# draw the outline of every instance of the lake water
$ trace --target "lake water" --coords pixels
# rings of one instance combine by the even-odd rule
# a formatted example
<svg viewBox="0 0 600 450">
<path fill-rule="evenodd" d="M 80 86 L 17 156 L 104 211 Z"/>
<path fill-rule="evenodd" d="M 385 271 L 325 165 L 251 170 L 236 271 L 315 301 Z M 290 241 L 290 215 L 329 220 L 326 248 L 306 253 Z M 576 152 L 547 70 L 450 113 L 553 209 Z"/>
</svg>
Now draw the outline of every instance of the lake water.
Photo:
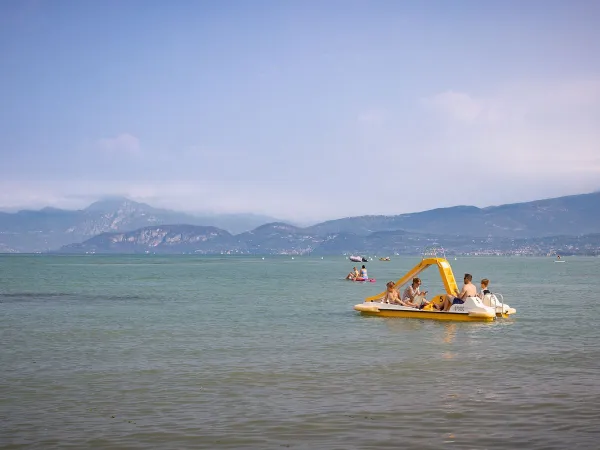
<svg viewBox="0 0 600 450">
<path fill-rule="evenodd" d="M 421 258 L 393 257 L 391 262 L 370 261 L 366 266 L 377 283 L 354 283 L 343 280 L 354 264 L 341 257 L 289 257 L 101 256 L 15 256 L 0 256 L 0 448 L 247 448 L 266 449 L 443 448 L 597 448 L 600 437 L 600 367 L 599 326 L 600 258 L 566 258 L 567 263 L 555 264 L 551 258 L 459 258 L 451 261 L 457 281 L 466 272 L 491 279 L 490 290 L 500 292 L 517 313 L 514 319 L 480 324 L 362 317 L 351 308 L 366 296 L 381 292 L 387 280 L 395 280 Z M 442 291 L 436 269 L 422 273 L 423 287 L 433 293 Z"/>
</svg>

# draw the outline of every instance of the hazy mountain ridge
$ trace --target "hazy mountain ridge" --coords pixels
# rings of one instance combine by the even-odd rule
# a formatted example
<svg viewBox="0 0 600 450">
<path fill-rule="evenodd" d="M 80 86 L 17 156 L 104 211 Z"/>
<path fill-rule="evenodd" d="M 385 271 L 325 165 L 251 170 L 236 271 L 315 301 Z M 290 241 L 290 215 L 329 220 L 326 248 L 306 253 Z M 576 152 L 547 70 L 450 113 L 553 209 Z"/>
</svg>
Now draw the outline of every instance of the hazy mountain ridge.
<svg viewBox="0 0 600 450">
<path fill-rule="evenodd" d="M 61 248 L 61 252 L 72 253 L 114 253 L 138 253 L 158 250 L 162 253 L 176 253 L 189 252 L 190 245 L 197 251 L 205 253 L 212 253 L 229 249 L 234 243 L 232 235 L 226 231 L 215 227 L 209 227 L 189 225 L 178 225 L 170 226 L 160 226 L 146 227 L 133 231 L 121 233 L 104 233 L 94 237 L 82 243 L 70 244 Z"/>
<path fill-rule="evenodd" d="M 359 216 L 327 221 L 307 228 L 312 232 L 319 234 L 340 232 L 350 230 L 358 234 L 367 234 L 380 231 L 391 231 L 400 229 L 409 231 L 449 235 L 493 236 L 500 237 L 523 238 L 558 235 L 576 235 L 600 232 L 600 192 L 584 194 L 528 202 L 478 208 L 473 206 L 458 206 L 447 208 L 440 208 L 421 212 L 391 216 Z"/>
<path fill-rule="evenodd" d="M 103 233 L 131 231 L 149 226 L 174 223 L 207 226 L 229 227 L 233 233 L 240 233 L 273 219 L 269 217 L 242 214 L 234 215 L 196 216 L 189 214 L 157 208 L 123 198 L 114 198 L 93 203 L 83 210 L 65 210 L 47 207 L 37 211 L 23 210 L 13 213 L 0 212 L 0 252 L 34 252 L 54 250 L 68 244 L 81 242 Z"/>
<path fill-rule="evenodd" d="M 248 232 L 235 236 L 217 228 L 186 225 L 167 225 L 145 228 L 125 233 L 105 233 L 82 243 L 68 245 L 60 249 L 58 253 L 142 253 L 175 254 L 187 253 L 204 254 L 251 254 L 336 255 L 353 253 L 374 255 L 411 254 L 420 254 L 424 247 L 435 243 L 440 244 L 451 254 L 546 254 L 551 253 L 596 255 L 600 253 L 600 233 L 581 236 L 560 236 L 516 239 L 506 238 L 477 238 L 462 236 L 450 236 L 416 233 L 399 230 L 388 232 L 378 232 L 365 236 L 349 233 L 341 233 L 323 236 L 309 235 L 302 229 L 283 229 L 281 234 L 274 228 L 264 227 L 261 233 Z"/>
<path fill-rule="evenodd" d="M 480 208 L 469 206 L 459 206 L 393 216 L 362 216 L 333 220 L 303 228 L 281 222 L 264 224 L 239 234 L 231 233 L 219 227 L 212 226 L 214 235 L 209 240 L 206 229 L 212 224 L 197 223 L 203 219 L 187 214 L 158 209 L 125 199 L 96 202 L 84 210 L 70 211 L 48 208 L 38 211 L 22 211 L 12 214 L 0 213 L 0 252 L 48 251 L 60 248 L 64 245 L 86 241 L 78 246 L 69 245 L 61 251 L 162 251 L 163 247 L 169 251 L 211 253 L 229 252 L 248 253 L 288 253 L 399 252 L 412 252 L 428 243 L 442 241 L 464 251 L 475 251 L 474 243 L 478 242 L 487 247 L 497 244 L 504 248 L 511 248 L 512 240 L 522 245 L 523 239 L 532 241 L 549 236 L 579 236 L 600 233 L 600 192 L 531 202 Z M 146 233 L 156 233 L 152 245 Z M 170 232 L 180 236 L 176 242 Z M 123 237 L 119 241 L 114 234 Z"/>
</svg>

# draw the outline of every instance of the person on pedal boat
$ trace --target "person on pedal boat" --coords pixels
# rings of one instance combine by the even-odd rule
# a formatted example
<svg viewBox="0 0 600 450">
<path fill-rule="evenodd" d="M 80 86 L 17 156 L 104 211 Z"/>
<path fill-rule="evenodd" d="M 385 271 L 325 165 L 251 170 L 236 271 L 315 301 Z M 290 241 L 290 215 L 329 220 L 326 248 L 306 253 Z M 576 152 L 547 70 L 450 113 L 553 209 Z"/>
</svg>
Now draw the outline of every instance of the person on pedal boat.
<svg viewBox="0 0 600 450">
<path fill-rule="evenodd" d="M 491 294 L 491 292 L 488 288 L 489 283 L 489 279 L 483 278 L 480 283 L 481 285 L 481 291 L 477 296 L 481 299 L 483 299 L 486 294 Z"/>
<path fill-rule="evenodd" d="M 431 303 L 424 298 L 429 291 L 420 292 L 420 286 L 422 283 L 421 279 L 417 277 L 412 279 L 412 284 L 407 287 L 403 293 L 402 300 L 406 303 L 411 306 L 418 307 L 420 310 Z M 420 303 L 415 302 L 415 297 L 422 296 Z M 434 304 L 434 309 L 439 309 L 438 305 Z"/>
<path fill-rule="evenodd" d="M 400 297 L 398 292 L 395 288 L 395 283 L 392 281 L 390 281 L 386 283 L 386 289 L 387 287 L 386 293 L 382 300 L 383 304 L 384 303 L 396 304 L 400 302 Z"/>
<path fill-rule="evenodd" d="M 387 289 L 386 293 L 382 301 L 384 303 L 397 304 L 403 306 L 411 307 L 413 308 L 417 308 L 417 306 L 411 303 L 406 302 L 402 300 L 396 287 L 394 281 L 389 281 L 386 285 Z"/>
<path fill-rule="evenodd" d="M 468 297 L 477 297 L 477 290 L 475 286 L 471 283 L 472 279 L 472 275 L 467 273 L 464 276 L 464 284 L 461 292 L 456 295 L 458 296 L 450 295 L 446 295 L 444 300 L 442 304 L 442 311 L 448 311 L 452 305 L 457 304 L 464 304 L 464 300 Z"/>
</svg>

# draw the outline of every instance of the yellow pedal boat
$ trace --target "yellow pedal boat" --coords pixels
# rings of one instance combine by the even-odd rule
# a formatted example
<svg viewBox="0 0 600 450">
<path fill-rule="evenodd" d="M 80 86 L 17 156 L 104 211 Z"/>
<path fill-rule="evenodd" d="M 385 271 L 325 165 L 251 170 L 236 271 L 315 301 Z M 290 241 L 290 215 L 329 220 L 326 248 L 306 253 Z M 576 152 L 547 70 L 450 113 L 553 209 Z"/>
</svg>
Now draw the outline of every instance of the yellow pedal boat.
<svg viewBox="0 0 600 450">
<path fill-rule="evenodd" d="M 434 308 L 433 303 L 441 305 L 444 300 L 445 294 L 440 294 L 430 299 L 430 304 L 421 309 L 383 302 L 386 291 L 371 297 L 367 297 L 363 303 L 355 305 L 354 309 L 362 314 L 385 317 L 412 318 L 452 321 L 483 322 L 492 321 L 498 318 L 507 318 L 511 315 L 516 313 L 515 309 L 506 304 L 501 294 L 487 294 L 481 299 L 477 297 L 468 297 L 464 300 L 464 304 L 452 305 L 449 311 L 439 311 Z M 421 261 L 395 283 L 398 288 L 404 285 L 430 266 L 437 266 L 447 294 L 456 295 L 459 291 L 450 265 L 445 257 L 437 257 L 435 252 L 429 256 L 424 255 Z M 420 302 L 422 298 L 417 297 L 416 301 Z"/>
</svg>

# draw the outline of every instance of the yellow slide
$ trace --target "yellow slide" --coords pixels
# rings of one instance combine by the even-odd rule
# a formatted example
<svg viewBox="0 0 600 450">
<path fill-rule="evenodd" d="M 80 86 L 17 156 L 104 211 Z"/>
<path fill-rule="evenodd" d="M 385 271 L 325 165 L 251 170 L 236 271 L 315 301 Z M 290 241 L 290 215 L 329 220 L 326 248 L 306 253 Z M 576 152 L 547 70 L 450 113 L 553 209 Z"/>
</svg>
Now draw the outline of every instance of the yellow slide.
<svg viewBox="0 0 600 450">
<path fill-rule="evenodd" d="M 418 264 L 410 270 L 401 278 L 396 282 L 396 286 L 401 286 L 412 280 L 415 277 L 430 266 L 437 265 L 441 277 L 447 294 L 457 295 L 458 288 L 450 265 L 446 259 L 434 257 L 435 258 L 425 258 L 421 260 L 419 264 Z M 386 290 L 381 293 L 367 298 L 364 300 L 368 302 L 379 301 L 386 294 Z"/>
</svg>

